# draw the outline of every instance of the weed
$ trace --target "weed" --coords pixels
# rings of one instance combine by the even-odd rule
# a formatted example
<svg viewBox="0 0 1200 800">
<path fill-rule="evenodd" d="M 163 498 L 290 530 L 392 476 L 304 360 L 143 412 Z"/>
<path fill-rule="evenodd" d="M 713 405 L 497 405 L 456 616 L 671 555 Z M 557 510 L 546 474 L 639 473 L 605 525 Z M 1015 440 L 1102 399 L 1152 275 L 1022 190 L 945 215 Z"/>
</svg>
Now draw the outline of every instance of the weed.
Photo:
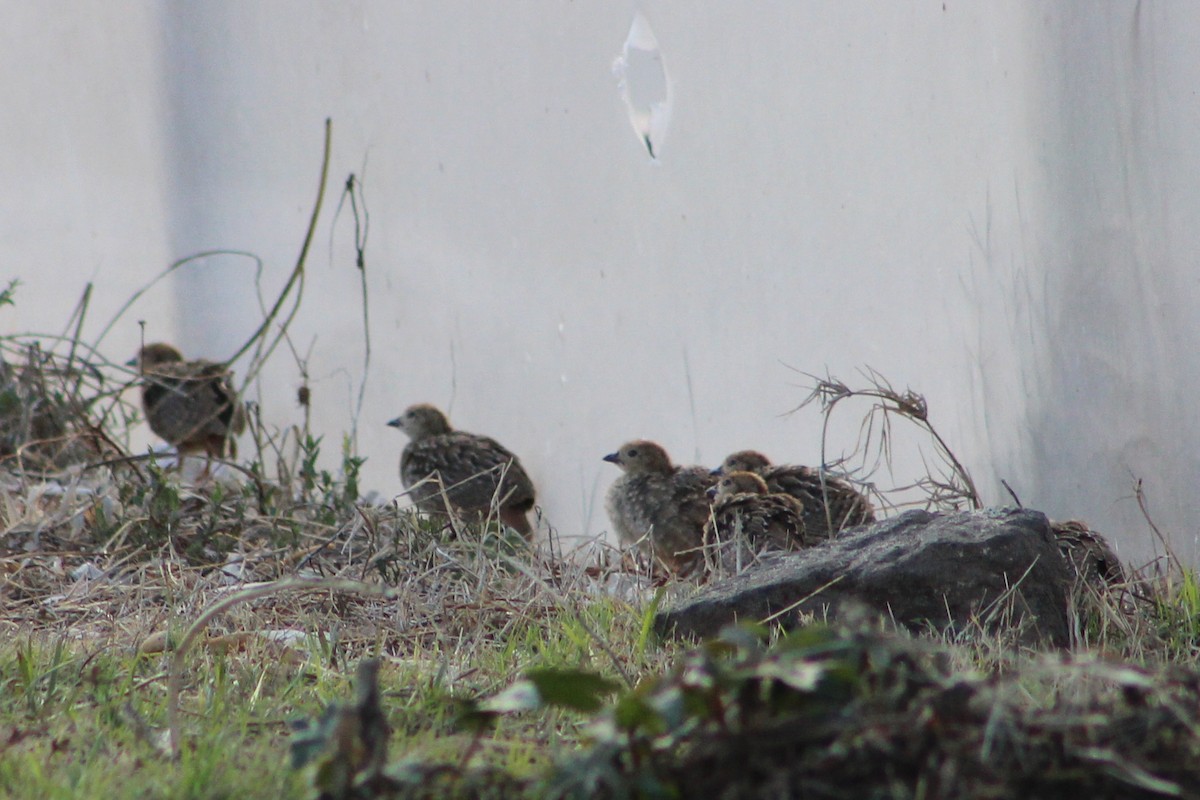
<svg viewBox="0 0 1200 800">
<path fill-rule="evenodd" d="M 865 399 L 870 403 L 860 425 L 859 439 L 853 450 L 833 465 L 839 466 L 858 460 L 865 465 L 873 459 L 873 465 L 866 470 L 869 475 L 881 464 L 891 467 L 893 448 L 892 419 L 898 418 L 908 421 L 928 436 L 933 443 L 937 462 L 926 465 L 925 475 L 919 478 L 912 487 L 900 487 L 894 491 L 901 492 L 910 488 L 920 491 L 926 498 L 925 507 L 945 510 L 958 508 L 964 505 L 977 509 L 982 507 L 983 503 L 970 473 L 953 452 L 931 421 L 927 400 L 923 396 L 909 389 L 898 391 L 878 372 L 868 369 L 865 373 L 867 387 L 854 388 L 832 376 L 822 378 L 805 374 L 816 383 L 810 393 L 795 410 L 817 402 L 823 416 L 821 455 L 822 466 L 828 463 L 826 450 L 831 417 L 838 406 L 851 399 Z"/>
</svg>

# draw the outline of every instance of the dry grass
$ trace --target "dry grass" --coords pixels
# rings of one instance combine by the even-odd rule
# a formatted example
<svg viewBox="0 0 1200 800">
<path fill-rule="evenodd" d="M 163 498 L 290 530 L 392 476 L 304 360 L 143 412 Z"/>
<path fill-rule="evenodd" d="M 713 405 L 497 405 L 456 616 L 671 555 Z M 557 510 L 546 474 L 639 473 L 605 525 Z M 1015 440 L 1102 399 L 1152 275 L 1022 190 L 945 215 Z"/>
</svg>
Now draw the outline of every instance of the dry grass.
<svg viewBox="0 0 1200 800">
<path fill-rule="evenodd" d="M 623 682 L 664 666 L 673 648 L 650 647 L 644 612 L 605 593 L 609 572 L 570 558 L 560 559 L 498 531 L 423 520 L 394 505 L 364 506 L 345 494 L 342 479 L 306 481 L 304 465 L 294 461 L 275 470 L 294 479 L 286 486 L 265 479 L 191 487 L 176 470 L 121 456 L 95 466 L 34 475 L 13 469 L 0 470 L 0 527 L 5 531 L 0 558 L 0 624 L 18 648 L 0 679 L 32 695 L 53 694 L 51 674 L 77 686 L 90 682 L 88 666 L 103 663 L 124 694 L 117 719 L 99 725 L 99 735 L 170 770 L 173 753 L 184 756 L 178 775 L 188 781 L 188 753 L 215 748 L 231 759 L 269 744 L 282 754 L 281 725 L 291 715 L 314 716 L 365 656 L 382 657 L 393 725 L 406 732 L 404 750 L 438 761 L 460 750 L 467 738 L 457 729 L 454 699 L 494 694 L 529 667 L 567 664 L 603 672 Z M 477 753 L 482 762 L 532 767 L 559 743 L 578 737 L 575 724 L 553 718 L 510 724 Z M 37 758 L 62 738 L 59 724 L 110 707 L 77 697 L 62 708 L 40 699 L 33 715 L 20 715 L 13 730 L 39 726 L 45 737 L 23 732 L 17 750 Z M 109 796 L 141 796 L 156 770 L 130 771 L 128 792 Z M 281 770 L 264 788 L 273 795 L 295 778 Z M 208 717 L 216 692 L 220 694 L 224 726 Z M 249 785 L 262 776 L 243 763 Z M 233 673 L 240 677 L 230 684 L 218 676 Z M 131 738 L 111 736 L 113 724 Z M 235 730 L 216 737 L 213 726 Z M 18 768 L 14 781 L 31 778 Z"/>
<path fill-rule="evenodd" d="M 822 413 L 821 464 L 842 471 L 846 479 L 857 483 L 870 492 L 881 507 L 892 510 L 915 506 L 944 511 L 966 507 L 977 509 L 984 505 L 971 475 L 933 424 L 926 398 L 912 389 L 898 390 L 881 373 L 869 368 L 863 372 L 866 385 L 856 388 L 829 374 L 824 377 L 803 373 L 813 384 L 811 391 L 795 410 L 816 404 Z M 895 437 L 894 422 L 899 420 L 914 426 L 932 446 L 933 460 L 924 459 L 924 472 L 913 484 L 893 487 L 884 493 L 870 480 L 882 467 L 891 470 Z M 862 414 L 858 438 L 848 451 L 835 460 L 831 460 L 827 451 L 830 423 L 836 410 L 845 403 L 855 405 L 864 402 L 867 408 Z"/>
</svg>

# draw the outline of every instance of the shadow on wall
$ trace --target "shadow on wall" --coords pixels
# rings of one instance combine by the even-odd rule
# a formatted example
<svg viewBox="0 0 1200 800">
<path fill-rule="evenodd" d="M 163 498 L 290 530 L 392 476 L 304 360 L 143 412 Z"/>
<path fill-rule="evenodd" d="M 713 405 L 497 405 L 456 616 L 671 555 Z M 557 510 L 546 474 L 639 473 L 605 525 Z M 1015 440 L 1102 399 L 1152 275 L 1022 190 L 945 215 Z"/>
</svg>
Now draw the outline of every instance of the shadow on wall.
<svg viewBox="0 0 1200 800">
<path fill-rule="evenodd" d="M 1037 221 L 1042 230 L 1033 254 L 1044 279 L 1041 336 L 1025 342 L 1025 368 L 1037 371 L 1028 422 L 1033 459 L 1029 502 L 1064 517 L 1087 507 L 1107 516 L 1094 522 L 1124 547 L 1122 555 L 1136 564 L 1159 552 L 1135 499 L 1134 480 L 1143 479 L 1155 523 L 1168 535 L 1181 558 L 1195 563 L 1197 552 L 1194 534 L 1200 506 L 1193 497 L 1200 475 L 1198 432 L 1189 412 L 1200 389 L 1188 369 L 1200 344 L 1188 319 L 1171 315 L 1169 298 L 1188 290 L 1195 267 L 1173 243 L 1167 212 L 1174 204 L 1199 211 L 1200 197 L 1171 174 L 1167 155 L 1185 152 L 1171 140 L 1184 140 L 1179 118 L 1158 102 L 1157 70 L 1143 59 L 1173 52 L 1149 47 L 1172 19 L 1158 10 L 1154 19 L 1143 19 L 1140 3 L 1124 18 L 1086 13 L 1060 15 L 1043 32 L 1047 51 L 1058 56 L 1048 101 L 1033 117 L 1041 124 L 1050 215 Z M 1195 66 L 1170 65 L 1172 73 L 1184 68 L 1198 78 Z"/>
</svg>

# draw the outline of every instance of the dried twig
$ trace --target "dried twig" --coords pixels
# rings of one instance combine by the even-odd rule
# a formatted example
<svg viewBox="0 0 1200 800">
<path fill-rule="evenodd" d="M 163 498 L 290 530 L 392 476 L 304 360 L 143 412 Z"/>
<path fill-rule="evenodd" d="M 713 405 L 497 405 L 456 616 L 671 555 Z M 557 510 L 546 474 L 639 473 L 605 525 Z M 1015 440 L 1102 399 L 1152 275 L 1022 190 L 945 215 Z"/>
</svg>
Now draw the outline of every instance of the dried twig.
<svg viewBox="0 0 1200 800">
<path fill-rule="evenodd" d="M 870 386 L 856 389 L 829 375 L 823 378 L 802 372 L 815 382 L 810 393 L 793 411 L 817 402 L 824 417 L 821 442 L 821 459 L 824 466 L 831 417 L 834 410 L 843 401 L 853 398 L 868 398 L 872 403 L 862 421 L 860 438 L 855 450 L 863 454 L 871 448 L 871 442 L 877 437 L 879 458 L 890 466 L 892 459 L 892 444 L 891 417 L 896 416 L 909 420 L 928 435 L 934 442 L 936 452 L 950 470 L 939 479 L 934 478 L 927 464 L 927 475 L 913 485 L 926 491 L 931 503 L 940 506 L 966 500 L 975 509 L 981 508 L 983 504 L 970 473 L 955 455 L 930 420 L 927 402 L 923 396 L 909 389 L 899 392 L 879 373 L 868 368 L 865 374 Z M 838 461 L 843 464 L 849 456 Z"/>
</svg>

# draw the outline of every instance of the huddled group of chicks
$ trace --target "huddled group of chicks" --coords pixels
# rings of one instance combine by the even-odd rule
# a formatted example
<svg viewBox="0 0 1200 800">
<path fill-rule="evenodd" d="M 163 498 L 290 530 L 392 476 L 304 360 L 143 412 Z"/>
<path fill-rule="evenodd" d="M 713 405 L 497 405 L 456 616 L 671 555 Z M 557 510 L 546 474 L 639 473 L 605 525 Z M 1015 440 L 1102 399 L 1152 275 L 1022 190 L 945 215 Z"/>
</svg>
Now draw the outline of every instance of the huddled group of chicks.
<svg viewBox="0 0 1200 800">
<path fill-rule="evenodd" d="M 740 571 L 768 551 L 795 550 L 827 540 L 845 528 L 872 522 L 875 518 L 871 503 L 848 482 L 806 466 L 774 465 L 763 454 L 749 449 L 729 455 L 718 469 L 674 465 L 661 445 L 639 439 L 625 444 L 603 459 L 617 465 L 624 472 L 609 488 L 605 508 L 623 544 L 635 544 L 673 574 L 694 575 L 717 568 L 726 573 Z"/>
<path fill-rule="evenodd" d="M 794 550 L 829 539 L 842 529 L 875 520 L 871 502 L 847 481 L 806 466 L 774 466 L 763 454 L 749 450 L 731 454 L 718 469 L 674 465 L 662 447 L 647 440 L 630 441 L 603 458 L 623 471 L 608 491 L 606 508 L 622 544 L 635 547 L 672 575 L 696 576 L 716 568 L 736 572 L 768 551 Z M 400 477 L 416 508 L 429 515 L 448 514 L 476 522 L 491 516 L 528 538 L 533 534 L 529 516 L 535 505 L 535 488 L 516 455 L 490 437 L 454 430 L 440 409 L 419 403 L 388 423 L 410 437 L 401 455 Z M 135 362 L 141 375 L 143 409 L 151 429 L 183 454 L 202 452 L 210 458 L 223 458 L 227 450 L 236 455 L 235 438 L 246 426 L 245 412 L 224 365 L 204 360 L 186 360 L 175 347 L 160 343 L 144 346 Z"/>
</svg>

